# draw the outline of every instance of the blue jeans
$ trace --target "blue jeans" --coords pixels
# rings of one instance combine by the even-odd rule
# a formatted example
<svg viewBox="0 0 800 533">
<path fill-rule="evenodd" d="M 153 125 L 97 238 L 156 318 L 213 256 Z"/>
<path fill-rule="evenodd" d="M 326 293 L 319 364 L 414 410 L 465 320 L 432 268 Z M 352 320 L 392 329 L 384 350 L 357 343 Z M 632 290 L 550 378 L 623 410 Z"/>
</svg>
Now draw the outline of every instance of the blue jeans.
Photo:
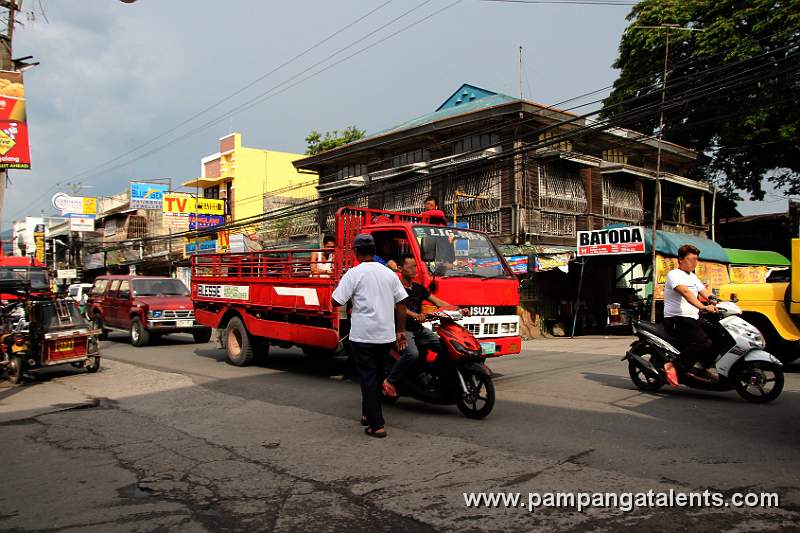
<svg viewBox="0 0 800 533">
<path fill-rule="evenodd" d="M 387 380 L 393 385 L 397 385 L 403 378 L 410 368 L 412 368 L 420 357 L 420 352 L 427 353 L 428 350 L 438 350 L 440 346 L 440 340 L 437 334 L 423 327 L 421 330 L 416 332 L 406 331 L 406 335 L 408 346 L 394 366 Z"/>
</svg>

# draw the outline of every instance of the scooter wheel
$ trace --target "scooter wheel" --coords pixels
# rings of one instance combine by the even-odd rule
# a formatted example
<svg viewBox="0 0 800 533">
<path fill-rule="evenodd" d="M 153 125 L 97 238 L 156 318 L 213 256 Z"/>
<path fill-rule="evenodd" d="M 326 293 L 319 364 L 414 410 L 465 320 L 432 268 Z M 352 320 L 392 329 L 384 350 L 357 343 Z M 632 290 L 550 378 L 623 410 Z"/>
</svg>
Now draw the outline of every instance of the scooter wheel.
<svg viewBox="0 0 800 533">
<path fill-rule="evenodd" d="M 482 419 L 489 415 L 493 408 L 495 401 L 495 390 L 491 377 L 478 372 L 464 372 L 463 376 L 470 394 L 464 395 L 461 390 L 456 403 L 459 410 L 465 417 L 475 419 Z"/>
<path fill-rule="evenodd" d="M 746 400 L 755 403 L 767 403 L 777 398 L 782 391 L 784 384 L 784 375 L 781 366 L 772 363 L 760 361 L 746 362 L 741 365 L 735 379 L 736 390 L 739 395 Z"/>
<path fill-rule="evenodd" d="M 646 373 L 643 369 L 633 362 L 629 362 L 629 375 L 633 383 L 639 390 L 647 392 L 653 392 L 657 391 L 663 387 L 664 382 Z M 645 354 L 640 357 L 649 360 L 653 357 L 649 354 Z"/>
</svg>

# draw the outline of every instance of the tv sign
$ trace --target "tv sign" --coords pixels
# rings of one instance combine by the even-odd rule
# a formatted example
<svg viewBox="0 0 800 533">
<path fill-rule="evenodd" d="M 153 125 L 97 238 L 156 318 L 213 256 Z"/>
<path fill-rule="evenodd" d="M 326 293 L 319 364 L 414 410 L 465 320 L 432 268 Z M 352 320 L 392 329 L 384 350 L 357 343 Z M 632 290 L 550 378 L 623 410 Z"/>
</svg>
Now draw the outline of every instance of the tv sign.
<svg viewBox="0 0 800 533">
<path fill-rule="evenodd" d="M 645 229 L 640 226 L 634 226 L 588 231 L 579 231 L 577 239 L 577 256 L 586 256 L 615 255 L 645 253 L 645 247 L 644 239 Z"/>
</svg>

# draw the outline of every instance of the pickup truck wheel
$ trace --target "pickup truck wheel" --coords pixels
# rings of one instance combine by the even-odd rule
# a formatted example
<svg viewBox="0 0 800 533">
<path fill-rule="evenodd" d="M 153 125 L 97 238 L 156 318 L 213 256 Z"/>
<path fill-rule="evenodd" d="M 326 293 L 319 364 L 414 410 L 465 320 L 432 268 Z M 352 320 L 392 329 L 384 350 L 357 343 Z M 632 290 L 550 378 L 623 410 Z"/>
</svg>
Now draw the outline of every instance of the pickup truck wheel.
<svg viewBox="0 0 800 533">
<path fill-rule="evenodd" d="M 225 335 L 227 351 L 227 359 L 229 363 L 235 366 L 244 366 L 248 365 L 252 362 L 254 357 L 252 340 L 247 330 L 242 321 L 239 317 L 233 317 L 228 323 L 225 331 Z"/>
<path fill-rule="evenodd" d="M 210 341 L 212 334 L 212 330 L 207 328 L 202 329 L 193 332 L 192 335 L 195 343 L 206 343 Z"/>
<path fill-rule="evenodd" d="M 93 327 L 102 331 L 98 336 L 100 340 L 107 340 L 109 331 L 107 329 L 103 329 L 103 321 L 101 315 L 98 313 L 94 315 L 92 322 L 93 322 Z"/>
<path fill-rule="evenodd" d="M 132 346 L 139 347 L 145 346 L 148 344 L 150 335 L 138 317 L 133 317 L 131 321 L 130 335 Z"/>
</svg>

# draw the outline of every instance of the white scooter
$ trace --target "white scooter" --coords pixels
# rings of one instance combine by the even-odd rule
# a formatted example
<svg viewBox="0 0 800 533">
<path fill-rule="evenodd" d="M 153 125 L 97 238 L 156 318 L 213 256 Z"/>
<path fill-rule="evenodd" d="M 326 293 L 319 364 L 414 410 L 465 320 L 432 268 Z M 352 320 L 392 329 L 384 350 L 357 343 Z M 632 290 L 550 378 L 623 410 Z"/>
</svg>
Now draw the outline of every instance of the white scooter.
<svg viewBox="0 0 800 533">
<path fill-rule="evenodd" d="M 675 364 L 680 384 L 693 388 L 712 391 L 727 391 L 735 389 L 741 397 L 751 402 L 762 403 L 770 402 L 779 396 L 783 388 L 784 378 L 781 361 L 764 350 L 765 340 L 757 328 L 741 318 L 742 310 L 733 302 L 721 302 L 716 305 L 718 312 L 704 315 L 713 329 L 714 347 L 716 354 L 716 369 L 719 377 L 719 381 L 701 380 L 686 372 L 679 364 Z M 635 385 L 642 391 L 656 391 L 667 383 L 664 367 L 666 363 L 680 360 L 679 341 L 667 333 L 662 325 L 643 321 L 634 321 L 634 332 L 638 339 L 631 346 L 622 360 L 628 360 L 630 377 Z"/>
</svg>

